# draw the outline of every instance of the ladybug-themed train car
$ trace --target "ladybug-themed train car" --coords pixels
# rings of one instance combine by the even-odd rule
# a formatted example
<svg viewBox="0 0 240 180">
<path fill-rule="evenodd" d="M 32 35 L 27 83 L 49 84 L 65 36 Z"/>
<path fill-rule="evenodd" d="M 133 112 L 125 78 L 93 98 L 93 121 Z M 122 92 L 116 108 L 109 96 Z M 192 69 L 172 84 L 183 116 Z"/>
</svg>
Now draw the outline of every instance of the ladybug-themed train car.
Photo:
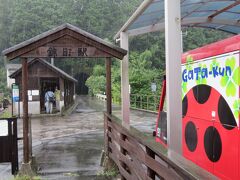
<svg viewBox="0 0 240 180">
<path fill-rule="evenodd" d="M 182 138 L 183 156 L 203 168 L 215 175 L 221 179 L 240 179 L 240 131 L 239 127 L 240 113 L 240 34 L 227 39 L 184 53 L 182 57 L 182 103 L 183 107 L 182 130 Z M 158 132 L 161 126 L 157 125 L 156 129 L 157 135 L 156 140 L 166 144 L 164 140 Z"/>
</svg>

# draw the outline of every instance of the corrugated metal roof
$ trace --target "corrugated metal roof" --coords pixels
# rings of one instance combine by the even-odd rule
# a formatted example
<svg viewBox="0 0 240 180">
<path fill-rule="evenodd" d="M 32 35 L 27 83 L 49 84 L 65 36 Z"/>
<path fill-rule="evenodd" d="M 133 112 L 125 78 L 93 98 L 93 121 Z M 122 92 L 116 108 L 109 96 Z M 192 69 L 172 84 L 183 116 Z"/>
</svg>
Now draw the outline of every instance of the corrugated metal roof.
<svg viewBox="0 0 240 180">
<path fill-rule="evenodd" d="M 240 34 L 240 0 L 181 0 L 181 9 L 182 27 L 200 27 L 216 29 L 236 34 Z M 120 32 L 128 32 L 132 35 L 136 35 L 154 31 L 160 31 L 164 29 L 164 0 L 145 0 L 115 36 L 115 39 L 119 37 Z M 142 33 L 139 32 L 140 29 Z"/>
</svg>

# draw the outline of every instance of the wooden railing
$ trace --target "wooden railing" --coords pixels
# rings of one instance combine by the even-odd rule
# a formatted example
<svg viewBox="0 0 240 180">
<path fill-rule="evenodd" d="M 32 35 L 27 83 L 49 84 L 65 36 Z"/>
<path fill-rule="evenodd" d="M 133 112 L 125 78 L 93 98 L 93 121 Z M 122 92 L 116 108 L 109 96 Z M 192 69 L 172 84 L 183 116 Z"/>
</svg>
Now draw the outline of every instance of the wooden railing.
<svg viewBox="0 0 240 180">
<path fill-rule="evenodd" d="M 150 138 L 145 135 L 132 127 L 130 130 L 123 128 L 120 121 L 116 117 L 109 115 L 105 113 L 104 117 L 105 135 L 105 151 L 110 158 L 115 162 L 119 169 L 122 179 L 132 180 L 145 179 L 181 179 L 195 179 L 191 174 L 185 171 L 180 167 L 172 162 L 167 156 L 167 150 L 162 146 L 154 142 L 154 138 Z"/>
</svg>

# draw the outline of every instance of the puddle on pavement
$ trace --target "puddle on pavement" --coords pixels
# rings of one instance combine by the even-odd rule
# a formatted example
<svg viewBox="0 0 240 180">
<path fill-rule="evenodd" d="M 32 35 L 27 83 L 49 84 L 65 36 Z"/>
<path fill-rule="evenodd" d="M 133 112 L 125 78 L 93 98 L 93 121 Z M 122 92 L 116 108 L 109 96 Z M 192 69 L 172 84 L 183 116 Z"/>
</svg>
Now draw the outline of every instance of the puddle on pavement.
<svg viewBox="0 0 240 180">
<path fill-rule="evenodd" d="M 39 144 L 34 147 L 33 151 L 39 164 L 40 170 L 39 172 L 42 179 L 55 180 L 79 180 L 106 179 L 97 177 L 96 174 L 101 170 L 100 163 L 101 153 L 104 145 L 103 134 L 103 112 L 105 108 L 105 102 L 100 102 L 93 98 L 81 97 L 79 105 L 77 109 L 80 113 L 75 112 L 68 117 L 64 117 L 32 118 L 33 136 L 33 144 Z M 157 115 L 148 114 L 141 112 L 131 112 L 131 121 L 135 127 L 144 132 L 152 132 L 155 126 L 154 126 Z M 0 167 L 0 179 L 2 180 L 3 175 L 10 174 L 10 166 L 9 165 Z M 119 110 L 119 106 L 114 106 L 113 109 L 118 116 L 121 116 L 121 111 Z M 22 121 L 19 125 L 19 137 L 22 137 Z M 22 155 L 18 156 L 21 160 Z"/>
<path fill-rule="evenodd" d="M 35 150 L 37 162 L 40 168 L 39 175 L 45 179 L 87 179 L 97 179 L 97 173 L 101 170 L 100 163 L 101 154 L 103 147 L 103 133 L 97 133 L 81 134 L 70 137 L 58 138 L 42 144 L 42 146 Z"/>
</svg>

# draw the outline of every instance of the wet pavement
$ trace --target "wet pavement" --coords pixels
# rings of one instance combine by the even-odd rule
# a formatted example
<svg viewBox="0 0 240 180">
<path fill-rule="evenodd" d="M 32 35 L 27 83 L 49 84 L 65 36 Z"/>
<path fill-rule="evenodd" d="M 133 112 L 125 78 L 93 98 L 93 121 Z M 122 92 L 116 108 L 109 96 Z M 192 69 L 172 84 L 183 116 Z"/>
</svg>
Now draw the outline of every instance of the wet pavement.
<svg viewBox="0 0 240 180">
<path fill-rule="evenodd" d="M 105 102 L 90 97 L 82 96 L 77 99 L 78 105 L 75 111 L 69 117 L 50 117 L 32 118 L 33 146 L 33 154 L 35 155 L 39 169 L 39 175 L 43 179 L 54 180 L 52 179 L 80 180 L 96 179 L 97 175 L 102 169 L 100 166 L 101 153 L 104 145 L 103 136 L 103 112 L 105 109 Z M 155 123 L 157 116 L 156 114 L 149 113 L 138 111 L 131 111 L 130 117 L 132 125 L 143 132 L 152 133 L 155 127 Z M 11 169 L 10 164 L 0 164 L 0 180 L 7 180 L 12 178 L 10 175 Z M 112 113 L 118 117 L 121 117 L 120 107 L 114 105 Z M 19 119 L 19 137 L 22 137 L 22 121 Z M 19 144 L 19 159 L 22 160 L 22 141 Z"/>
</svg>

